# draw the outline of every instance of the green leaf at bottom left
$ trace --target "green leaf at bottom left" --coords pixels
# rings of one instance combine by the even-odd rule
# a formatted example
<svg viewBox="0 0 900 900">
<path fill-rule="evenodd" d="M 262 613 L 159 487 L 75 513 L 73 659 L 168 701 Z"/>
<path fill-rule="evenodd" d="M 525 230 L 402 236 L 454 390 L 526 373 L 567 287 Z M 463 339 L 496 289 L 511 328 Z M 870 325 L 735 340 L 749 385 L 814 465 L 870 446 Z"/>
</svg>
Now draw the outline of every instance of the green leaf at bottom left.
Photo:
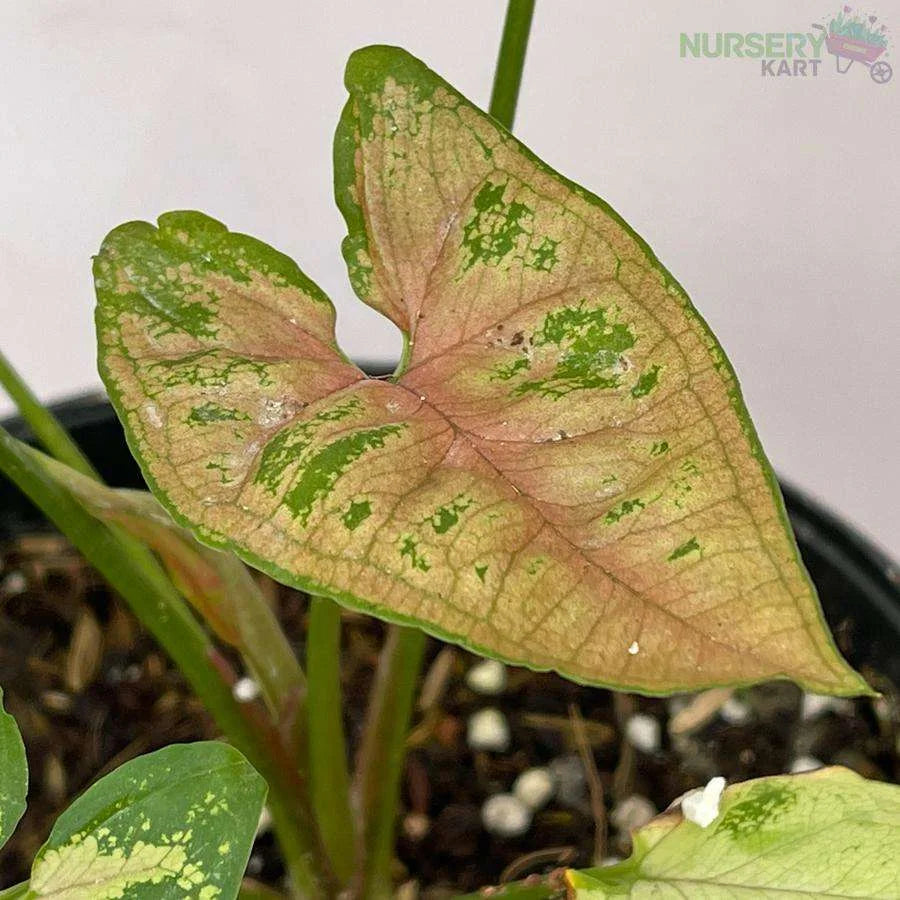
<svg viewBox="0 0 900 900">
<path fill-rule="evenodd" d="M 27 900 L 110 900 L 127 897 L 131 900 L 235 900 L 266 794 L 266 783 L 238 751 L 218 741 L 171 746 L 128 762 L 90 787 L 57 821 L 49 838 L 35 858 Z"/>
<path fill-rule="evenodd" d="M 26 797 L 28 785 L 28 773 L 24 745 L 14 718 L 3 710 L 3 693 L 0 687 L 0 847 L 3 846 L 12 833 L 26 808 Z"/>
</svg>

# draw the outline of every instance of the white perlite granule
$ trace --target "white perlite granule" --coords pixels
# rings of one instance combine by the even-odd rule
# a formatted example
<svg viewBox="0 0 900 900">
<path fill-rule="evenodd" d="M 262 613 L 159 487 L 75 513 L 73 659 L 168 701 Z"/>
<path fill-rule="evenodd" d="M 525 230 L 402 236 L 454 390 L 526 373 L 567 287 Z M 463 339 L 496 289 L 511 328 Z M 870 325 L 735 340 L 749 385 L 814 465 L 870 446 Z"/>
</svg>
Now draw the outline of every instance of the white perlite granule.
<svg viewBox="0 0 900 900">
<path fill-rule="evenodd" d="M 530 826 L 532 814 L 530 809 L 515 795 L 507 793 L 500 793 L 492 796 L 485 801 L 482 808 L 482 820 L 486 830 L 501 837 L 515 837 L 525 833 Z"/>
<path fill-rule="evenodd" d="M 234 698 L 239 702 L 250 702 L 256 699 L 260 694 L 260 686 L 254 679 L 247 677 L 242 677 L 233 686 L 232 691 Z"/>
<path fill-rule="evenodd" d="M 639 713 L 631 716 L 626 723 L 625 732 L 628 742 L 637 749 L 645 753 L 652 753 L 658 750 L 660 746 L 661 732 L 659 721 L 653 716 Z"/>
<path fill-rule="evenodd" d="M 556 786 L 553 777 L 546 768 L 530 768 L 519 775 L 513 786 L 513 794 L 532 810 L 538 810 L 547 804 L 554 795 Z"/>
<path fill-rule="evenodd" d="M 467 741 L 470 748 L 476 750 L 503 752 L 508 748 L 510 740 L 510 730 L 506 719 L 500 711 L 492 707 L 488 707 L 473 713 L 468 720 L 467 735 Z"/>
<path fill-rule="evenodd" d="M 471 667 L 466 675 L 466 682 L 469 688 L 478 694 L 492 696 L 502 693 L 506 686 L 507 678 L 506 665 L 496 660 L 485 659 Z"/>
</svg>

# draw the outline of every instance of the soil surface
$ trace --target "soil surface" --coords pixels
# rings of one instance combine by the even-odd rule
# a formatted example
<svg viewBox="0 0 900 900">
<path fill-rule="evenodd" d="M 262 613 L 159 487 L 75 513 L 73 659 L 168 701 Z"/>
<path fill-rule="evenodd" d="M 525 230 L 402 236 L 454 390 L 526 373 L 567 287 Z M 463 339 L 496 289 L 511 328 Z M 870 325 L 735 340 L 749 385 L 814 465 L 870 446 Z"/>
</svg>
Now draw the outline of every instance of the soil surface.
<svg viewBox="0 0 900 900">
<path fill-rule="evenodd" d="M 410 744 L 397 849 L 397 878 L 409 897 L 439 898 L 566 865 L 587 866 L 597 859 L 626 856 L 630 850 L 629 832 L 685 792 L 720 774 L 732 782 L 822 764 L 843 764 L 870 778 L 897 781 L 900 776 L 900 704 L 896 687 L 870 668 L 864 648 L 854 644 L 854 622 L 849 619 L 834 624 L 841 649 L 883 695 L 879 700 L 833 700 L 805 694 L 789 683 L 775 683 L 737 692 L 715 691 L 666 699 L 636 697 L 577 686 L 558 677 L 510 667 L 499 670 L 506 683 L 496 694 L 472 689 L 470 672 L 480 661 L 468 653 L 431 640 Z M 0 548 L 0 678 L 8 711 L 16 717 L 26 744 L 31 775 L 28 812 L 0 857 L 0 888 L 28 878 L 29 863 L 60 811 L 93 780 L 133 757 L 174 742 L 217 737 L 215 725 L 166 658 L 119 601 L 61 537 L 42 532 Z M 345 618 L 343 664 L 347 730 L 351 748 L 358 744 L 366 698 L 382 637 L 381 624 L 347 612 Z M 511 828 L 525 808 L 515 802 L 489 831 L 483 818 L 486 799 L 510 791 L 520 773 L 536 767 L 546 771 L 532 779 L 553 786 L 547 803 L 519 817 L 520 835 L 497 834 L 496 829 Z M 303 654 L 307 606 L 304 595 L 268 581 L 267 590 L 298 653 Z M 277 886 L 282 873 L 271 833 L 262 830 L 247 871 L 261 882 Z M 490 707 L 500 714 L 486 731 L 471 717 Z M 473 749 L 472 741 L 494 741 L 495 749 Z"/>
</svg>

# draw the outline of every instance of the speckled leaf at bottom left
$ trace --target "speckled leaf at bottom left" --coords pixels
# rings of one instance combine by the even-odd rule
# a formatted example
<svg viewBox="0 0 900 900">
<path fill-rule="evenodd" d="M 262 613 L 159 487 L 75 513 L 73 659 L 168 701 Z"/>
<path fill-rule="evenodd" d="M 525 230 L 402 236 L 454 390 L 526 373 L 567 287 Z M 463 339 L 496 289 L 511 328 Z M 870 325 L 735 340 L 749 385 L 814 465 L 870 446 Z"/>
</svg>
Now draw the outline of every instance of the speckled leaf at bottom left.
<svg viewBox="0 0 900 900">
<path fill-rule="evenodd" d="M 0 687 L 0 848 L 12 834 L 26 807 L 26 796 L 28 784 L 28 773 L 24 747 L 20 733 L 14 719 L 3 708 L 3 691 Z"/>
<path fill-rule="evenodd" d="M 219 741 L 170 746 L 127 763 L 92 786 L 57 820 L 50 836 L 35 858 L 27 900 L 113 900 L 126 897 L 130 900 L 235 900 L 266 794 L 266 783 L 238 751 Z"/>
</svg>

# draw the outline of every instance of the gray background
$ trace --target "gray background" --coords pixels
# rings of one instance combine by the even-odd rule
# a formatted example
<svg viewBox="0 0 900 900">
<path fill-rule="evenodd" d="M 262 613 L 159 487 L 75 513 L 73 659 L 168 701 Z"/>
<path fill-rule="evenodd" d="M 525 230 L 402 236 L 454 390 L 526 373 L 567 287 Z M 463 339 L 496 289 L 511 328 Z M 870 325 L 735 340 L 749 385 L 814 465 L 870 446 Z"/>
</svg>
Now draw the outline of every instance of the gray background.
<svg viewBox="0 0 900 900">
<path fill-rule="evenodd" d="M 875 85 L 858 64 L 842 77 L 826 55 L 817 78 L 762 78 L 758 60 L 678 58 L 679 32 L 804 31 L 839 10 L 840 0 L 620 4 L 539 0 L 516 128 L 521 138 L 554 167 L 603 196 L 642 234 L 688 291 L 725 346 L 740 376 L 751 412 L 775 467 L 900 555 L 897 390 L 900 176 L 896 160 L 900 143 L 900 1 L 872 7 L 893 35 L 888 58 L 898 71 L 888 85 Z M 199 208 L 292 254 L 338 305 L 338 338 L 357 359 L 386 360 L 396 356 L 400 341 L 394 328 L 352 297 L 338 250 L 344 227 L 331 196 L 331 138 L 343 100 L 342 67 L 352 48 L 369 43 L 398 43 L 421 57 L 477 103 L 486 104 L 505 6 L 500 0 L 429 4 L 420 2 L 176 2 L 1 0 L 0 57 L 3 61 L 0 116 L 0 257 L 3 349 L 47 401 L 99 386 L 94 367 L 90 257 L 112 225 L 174 208 Z M 12 409 L 3 397 L 0 416 Z"/>
</svg>

